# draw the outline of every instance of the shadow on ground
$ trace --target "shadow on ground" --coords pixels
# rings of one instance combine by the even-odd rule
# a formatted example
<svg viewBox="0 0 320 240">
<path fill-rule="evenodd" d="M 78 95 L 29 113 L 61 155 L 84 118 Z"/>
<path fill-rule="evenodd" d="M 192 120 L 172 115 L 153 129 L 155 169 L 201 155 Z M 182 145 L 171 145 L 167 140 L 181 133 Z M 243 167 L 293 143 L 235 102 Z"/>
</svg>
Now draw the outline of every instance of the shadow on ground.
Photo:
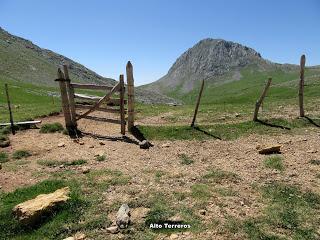
<svg viewBox="0 0 320 240">
<path fill-rule="evenodd" d="M 279 128 L 287 130 L 291 130 L 291 128 L 289 127 L 284 126 L 276 124 L 275 124 L 261 120 L 258 119 L 255 121 L 263 125 L 275 128 Z"/>
<path fill-rule="evenodd" d="M 305 116 L 305 120 L 306 119 L 313 125 L 320 128 L 320 125 L 314 121 L 314 119 L 309 118 L 311 117 Z"/>
<path fill-rule="evenodd" d="M 216 136 L 204 130 L 197 126 L 194 126 L 193 129 L 201 132 L 206 135 L 217 139 L 222 140 L 219 136 Z"/>
<path fill-rule="evenodd" d="M 117 137 L 113 136 L 105 136 L 97 134 L 85 132 L 81 132 L 81 136 L 88 136 L 97 139 L 101 140 L 114 141 L 124 142 L 133 144 L 138 145 L 139 145 L 139 143 L 138 141 L 127 136 L 121 136 Z"/>
</svg>

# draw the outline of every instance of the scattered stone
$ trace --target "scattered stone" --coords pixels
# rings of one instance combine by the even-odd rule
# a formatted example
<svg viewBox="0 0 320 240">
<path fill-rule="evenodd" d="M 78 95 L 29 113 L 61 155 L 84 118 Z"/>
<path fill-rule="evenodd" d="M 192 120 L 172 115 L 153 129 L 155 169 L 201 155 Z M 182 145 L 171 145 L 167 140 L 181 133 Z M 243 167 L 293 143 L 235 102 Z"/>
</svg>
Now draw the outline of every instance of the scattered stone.
<svg viewBox="0 0 320 240">
<path fill-rule="evenodd" d="M 69 198 L 68 194 L 71 192 L 68 186 L 63 188 L 59 189 L 52 193 L 46 194 L 39 194 L 36 198 L 26 201 L 15 206 L 12 210 L 14 216 L 23 224 L 31 225 L 35 223 L 45 214 L 50 212 L 58 205 L 65 203 Z"/>
<path fill-rule="evenodd" d="M 58 147 L 65 147 L 65 143 L 64 142 L 60 142 L 58 145 Z"/>
<path fill-rule="evenodd" d="M 169 238 L 170 239 L 178 239 L 180 237 L 176 234 L 171 234 Z"/>
<path fill-rule="evenodd" d="M 122 204 L 122 205 L 119 209 L 117 213 L 116 222 L 117 225 L 120 229 L 127 228 L 130 222 L 130 210 L 128 205 L 126 204 Z"/>
<path fill-rule="evenodd" d="M 120 231 L 119 230 L 118 226 L 112 226 L 110 227 L 109 227 L 105 230 L 109 233 L 116 234 Z"/>
<path fill-rule="evenodd" d="M 79 141 L 79 145 L 84 145 L 84 142 L 83 141 Z"/>
<path fill-rule="evenodd" d="M 98 157 L 105 156 L 105 153 L 102 151 L 95 153 L 95 155 L 93 156 Z"/>
<path fill-rule="evenodd" d="M 0 171 L 2 168 L 2 164 L 0 162 Z"/>
<path fill-rule="evenodd" d="M 75 240 L 75 238 L 73 237 L 69 237 L 64 239 L 62 240 Z"/>
<path fill-rule="evenodd" d="M 240 117 L 242 115 L 238 113 L 237 114 L 236 112 L 235 117 Z"/>
<path fill-rule="evenodd" d="M 162 148 L 166 148 L 170 147 L 170 144 L 168 143 L 163 144 L 161 146 Z"/>
<path fill-rule="evenodd" d="M 263 154 L 267 155 L 268 154 L 281 153 L 280 151 L 281 145 L 273 145 L 275 146 L 271 146 L 264 148 L 263 148 L 259 150 L 259 154 Z"/>
<path fill-rule="evenodd" d="M 139 143 L 140 149 L 148 149 L 152 146 L 151 145 L 147 140 L 143 140 L 143 141 Z"/>
<path fill-rule="evenodd" d="M 94 145 L 90 145 L 89 148 L 94 148 Z"/>
<path fill-rule="evenodd" d="M 206 215 L 206 210 L 204 209 L 202 209 L 199 211 L 200 215 Z"/>
<path fill-rule="evenodd" d="M 91 170 L 91 168 L 87 167 L 82 167 L 82 173 L 85 174 L 89 173 Z"/>
<path fill-rule="evenodd" d="M 318 151 L 314 149 L 312 150 L 308 150 L 307 153 L 317 153 Z"/>
<path fill-rule="evenodd" d="M 58 167 L 60 168 L 64 168 L 65 166 L 63 164 Z"/>
<path fill-rule="evenodd" d="M 74 237 L 75 240 L 85 240 L 86 236 L 84 233 L 79 232 L 75 234 Z"/>
<path fill-rule="evenodd" d="M 105 145 L 105 144 L 103 141 L 99 141 L 100 146 L 101 145 Z"/>
</svg>

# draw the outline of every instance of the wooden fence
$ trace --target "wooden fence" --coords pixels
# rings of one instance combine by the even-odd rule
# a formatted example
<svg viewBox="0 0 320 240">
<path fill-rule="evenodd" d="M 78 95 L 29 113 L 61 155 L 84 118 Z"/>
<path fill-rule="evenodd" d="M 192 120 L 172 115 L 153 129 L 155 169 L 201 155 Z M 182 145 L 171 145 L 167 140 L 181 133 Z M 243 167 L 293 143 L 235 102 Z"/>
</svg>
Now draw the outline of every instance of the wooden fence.
<svg viewBox="0 0 320 240">
<path fill-rule="evenodd" d="M 88 115 L 95 111 L 119 114 L 119 120 L 102 118 L 104 122 L 119 123 L 121 126 L 121 134 L 125 136 L 125 126 L 128 125 L 128 130 L 129 132 L 134 125 L 134 92 L 133 69 L 132 64 L 128 62 L 126 70 L 127 74 L 128 100 L 125 100 L 125 91 L 124 76 L 121 74 L 119 78 L 119 82 L 114 86 L 92 84 L 72 83 L 70 79 L 67 65 L 62 66 L 64 71 L 63 73 L 59 67 L 58 72 L 58 79 L 54 80 L 59 82 L 59 84 L 61 95 L 62 106 L 66 127 L 71 134 L 77 132 L 77 121 L 83 118 L 89 118 Z M 106 91 L 106 94 L 102 97 L 96 96 L 92 96 L 85 94 L 75 93 L 75 89 L 98 90 Z M 77 110 L 86 110 L 78 114 Z M 128 114 L 128 121 L 126 124 L 126 114 Z M 114 94 L 119 97 L 114 98 Z M 126 105 L 128 105 L 128 110 L 126 109 Z"/>
</svg>

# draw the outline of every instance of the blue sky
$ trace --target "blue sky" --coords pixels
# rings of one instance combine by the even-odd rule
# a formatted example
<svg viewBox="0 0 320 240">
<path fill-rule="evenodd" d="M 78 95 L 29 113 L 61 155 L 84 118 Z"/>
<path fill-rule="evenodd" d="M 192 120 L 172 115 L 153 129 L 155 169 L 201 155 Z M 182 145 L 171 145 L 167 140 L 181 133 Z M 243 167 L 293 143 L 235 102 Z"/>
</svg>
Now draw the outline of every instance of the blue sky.
<svg viewBox="0 0 320 240">
<path fill-rule="evenodd" d="M 320 1 L 316 0 L 297 1 L 293 0 L 246 0 L 242 1 L 230 0 L 223 1 L 207 0 L 104 0 L 79 0 L 75 1 L 67 0 L 0 0 L 0 26 L 13 34 L 29 39 L 41 47 L 50 49 L 73 59 L 81 63 L 100 74 L 107 77 L 118 78 L 119 74 L 125 72 L 125 64 L 130 59 L 134 66 L 135 82 L 140 85 L 156 80 L 165 74 L 179 55 L 203 38 L 220 38 L 240 43 L 256 49 L 264 58 L 281 63 L 298 63 L 300 55 L 304 53 L 307 57 L 307 65 L 320 65 Z"/>
</svg>

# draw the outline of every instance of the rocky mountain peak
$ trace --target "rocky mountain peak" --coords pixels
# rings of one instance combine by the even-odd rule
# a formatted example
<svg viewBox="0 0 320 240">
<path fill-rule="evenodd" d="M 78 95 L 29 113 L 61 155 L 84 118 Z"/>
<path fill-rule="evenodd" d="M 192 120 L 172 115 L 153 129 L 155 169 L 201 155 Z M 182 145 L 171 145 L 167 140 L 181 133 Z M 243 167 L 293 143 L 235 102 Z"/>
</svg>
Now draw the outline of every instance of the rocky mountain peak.
<svg viewBox="0 0 320 240">
<path fill-rule="evenodd" d="M 166 75 L 150 86 L 160 89 L 180 87 L 183 92 L 187 92 L 193 89 L 194 86 L 197 81 L 201 81 L 202 79 L 213 78 L 223 75 L 231 71 L 236 71 L 248 65 L 254 64 L 263 66 L 271 64 L 262 58 L 260 54 L 253 49 L 235 42 L 228 41 L 221 39 L 216 39 L 208 38 L 200 41 L 181 55 L 171 67 Z"/>
</svg>

